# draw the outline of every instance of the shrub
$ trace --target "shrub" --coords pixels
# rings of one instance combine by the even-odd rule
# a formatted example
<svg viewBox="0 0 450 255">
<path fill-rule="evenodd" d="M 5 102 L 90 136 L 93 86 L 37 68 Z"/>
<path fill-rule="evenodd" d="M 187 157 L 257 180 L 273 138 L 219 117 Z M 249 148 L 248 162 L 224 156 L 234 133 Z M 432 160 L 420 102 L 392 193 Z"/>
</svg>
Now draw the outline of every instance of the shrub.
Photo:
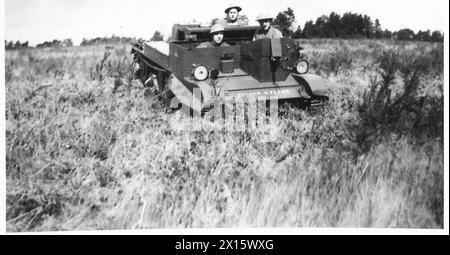
<svg viewBox="0 0 450 255">
<path fill-rule="evenodd" d="M 114 86 L 113 91 L 115 92 L 121 85 L 125 84 L 129 88 L 131 85 L 133 78 L 134 69 L 133 68 L 133 63 L 129 54 L 128 55 L 124 46 L 120 48 L 115 50 L 113 54 L 113 58 L 109 60 L 107 64 L 108 68 L 108 75 L 114 79 Z"/>
<path fill-rule="evenodd" d="M 431 96 L 421 92 L 429 84 L 424 84 L 424 79 L 430 68 L 430 64 L 433 60 L 430 56 L 421 54 L 411 53 L 401 53 L 397 50 L 388 50 L 384 52 L 377 62 L 380 70 L 380 77 L 372 77 L 369 88 L 363 96 L 363 100 L 358 109 L 361 120 L 357 128 L 359 130 L 358 139 L 362 147 L 362 151 L 367 151 L 372 143 L 387 135 L 387 133 L 394 133 L 402 135 L 427 136 L 442 139 L 443 111 L 443 95 Z M 438 84 L 437 89 L 442 91 L 442 84 Z M 437 127 L 435 130 L 429 127 Z"/>
<path fill-rule="evenodd" d="M 91 78 L 95 80 L 99 80 L 101 83 L 103 80 L 104 76 L 103 72 L 104 68 L 107 64 L 108 59 L 112 53 L 108 49 L 104 54 L 102 58 L 99 63 L 97 63 L 91 72 Z"/>
</svg>

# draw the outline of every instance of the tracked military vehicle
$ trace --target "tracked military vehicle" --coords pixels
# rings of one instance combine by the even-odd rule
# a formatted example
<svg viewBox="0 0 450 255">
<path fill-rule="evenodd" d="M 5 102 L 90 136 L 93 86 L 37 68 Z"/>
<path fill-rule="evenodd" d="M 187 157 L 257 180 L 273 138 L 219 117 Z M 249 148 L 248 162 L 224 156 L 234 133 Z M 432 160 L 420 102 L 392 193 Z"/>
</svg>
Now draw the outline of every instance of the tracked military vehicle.
<svg viewBox="0 0 450 255">
<path fill-rule="evenodd" d="M 200 104 L 202 109 L 209 107 L 215 99 L 229 96 L 242 95 L 254 96 L 269 100 L 270 96 L 276 96 L 279 100 L 288 99 L 300 102 L 308 108 L 316 108 L 325 104 L 328 100 L 326 82 L 320 77 L 309 73 L 309 63 L 304 57 L 299 43 L 289 38 L 251 40 L 258 26 L 226 27 L 224 33 L 224 40 L 230 47 L 196 48 L 200 43 L 210 40 L 210 28 L 197 25 L 173 25 L 172 36 L 170 42 L 154 41 L 141 41 L 134 44 L 132 50 L 134 56 L 136 75 L 145 85 L 150 87 L 154 90 L 176 98 L 169 107 L 179 107 L 179 103 L 192 107 Z M 195 91 L 201 91 L 199 96 Z"/>
</svg>

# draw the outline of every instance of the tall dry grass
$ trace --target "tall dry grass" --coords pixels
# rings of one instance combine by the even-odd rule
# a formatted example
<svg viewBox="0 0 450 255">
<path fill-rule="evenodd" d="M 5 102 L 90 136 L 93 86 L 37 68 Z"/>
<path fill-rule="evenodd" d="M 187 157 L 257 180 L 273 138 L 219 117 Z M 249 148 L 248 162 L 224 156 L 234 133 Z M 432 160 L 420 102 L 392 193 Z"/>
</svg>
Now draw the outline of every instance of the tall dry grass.
<svg viewBox="0 0 450 255">
<path fill-rule="evenodd" d="M 174 116 L 187 117 L 178 113 L 168 114 L 158 98 L 147 93 L 140 83 L 132 80 L 131 57 L 128 45 L 78 47 L 55 49 L 32 49 L 6 52 L 6 121 L 7 231 L 18 231 L 199 227 L 382 227 L 443 228 L 443 177 L 442 104 L 442 44 L 414 43 L 397 44 L 389 41 L 302 40 L 314 71 L 326 77 L 333 85 L 330 91 L 331 100 L 329 106 L 319 113 L 310 113 L 286 106 L 279 123 L 280 135 L 275 142 L 261 142 L 257 134 L 245 132 L 190 132 L 172 131 L 169 120 Z M 405 92 L 414 70 L 401 65 L 409 54 L 430 55 L 431 68 L 421 70 L 414 82 L 414 93 Z M 407 103 L 424 102 L 417 116 L 406 110 L 394 116 L 387 114 L 396 109 L 387 98 L 397 99 L 403 95 Z M 384 82 L 389 61 L 398 61 L 391 81 Z M 423 121 L 415 126 L 403 120 L 409 115 Z M 379 91 L 384 85 L 390 94 Z"/>
</svg>

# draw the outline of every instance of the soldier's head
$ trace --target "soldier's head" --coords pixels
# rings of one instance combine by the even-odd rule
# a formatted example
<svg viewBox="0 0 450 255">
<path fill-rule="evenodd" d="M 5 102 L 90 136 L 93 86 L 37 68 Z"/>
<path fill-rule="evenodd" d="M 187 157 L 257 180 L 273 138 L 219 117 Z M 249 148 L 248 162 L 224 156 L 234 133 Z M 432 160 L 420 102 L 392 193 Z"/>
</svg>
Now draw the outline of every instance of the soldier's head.
<svg viewBox="0 0 450 255">
<path fill-rule="evenodd" d="M 216 24 L 212 26 L 210 30 L 210 34 L 212 38 L 213 43 L 217 44 L 221 44 L 223 39 L 224 28 L 223 25 L 219 24 Z"/>
<path fill-rule="evenodd" d="M 257 19 L 256 19 L 259 23 L 262 29 L 264 30 L 268 30 L 271 26 L 271 24 L 274 18 L 269 14 L 267 13 L 260 13 L 257 17 Z"/>
<path fill-rule="evenodd" d="M 236 21 L 240 11 L 241 11 L 242 8 L 236 5 L 230 5 L 225 9 L 225 13 L 226 13 L 229 20 L 232 21 Z"/>
</svg>

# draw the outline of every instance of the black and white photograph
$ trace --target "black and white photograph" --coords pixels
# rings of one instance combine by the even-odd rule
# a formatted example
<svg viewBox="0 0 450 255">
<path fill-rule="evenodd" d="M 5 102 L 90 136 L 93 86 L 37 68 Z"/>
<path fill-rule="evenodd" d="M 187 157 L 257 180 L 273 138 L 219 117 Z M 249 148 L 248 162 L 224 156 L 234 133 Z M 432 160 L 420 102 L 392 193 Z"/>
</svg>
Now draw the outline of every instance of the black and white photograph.
<svg viewBox="0 0 450 255">
<path fill-rule="evenodd" d="M 2 76 L 4 82 L 0 91 L 1 132 L 0 151 L 3 219 L 6 233 L 126 232 L 169 231 L 164 233 L 242 233 L 264 234 L 365 232 L 378 231 L 385 233 L 448 233 L 448 2 L 443 0 L 300 0 L 193 1 L 170 0 L 4 0 L 3 5 L 4 39 Z"/>
</svg>

